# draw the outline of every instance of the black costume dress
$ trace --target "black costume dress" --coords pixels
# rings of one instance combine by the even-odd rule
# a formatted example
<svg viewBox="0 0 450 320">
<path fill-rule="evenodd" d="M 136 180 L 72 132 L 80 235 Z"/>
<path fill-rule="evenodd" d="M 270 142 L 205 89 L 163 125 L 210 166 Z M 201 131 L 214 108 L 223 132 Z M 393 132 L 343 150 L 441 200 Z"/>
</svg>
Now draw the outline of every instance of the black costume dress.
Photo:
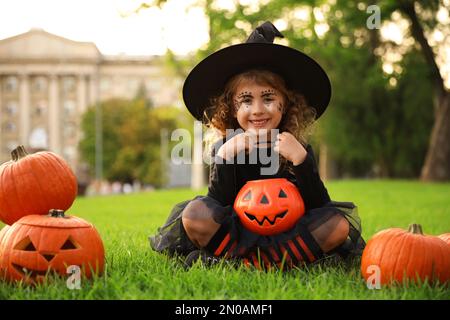
<svg viewBox="0 0 450 320">
<path fill-rule="evenodd" d="M 228 164 L 223 161 L 213 161 L 210 167 L 210 176 L 207 196 L 198 196 L 175 205 L 165 224 L 159 228 L 157 233 L 149 238 L 151 248 L 158 252 L 166 252 L 171 255 L 186 255 L 197 249 L 187 236 L 181 222 L 182 212 L 189 202 L 195 199 L 203 201 L 212 211 L 230 216 L 226 230 L 219 230 L 213 238 L 214 246 L 210 247 L 211 254 L 228 231 L 236 238 L 234 245 L 230 250 L 231 241 L 227 248 L 233 256 L 245 258 L 260 249 L 267 253 L 269 260 L 273 262 L 270 252 L 283 254 L 278 247 L 287 248 L 288 253 L 291 253 L 294 263 L 299 261 L 288 247 L 280 244 L 294 238 L 299 232 L 305 236 L 313 252 L 320 252 L 320 248 L 314 243 L 311 236 L 304 232 L 306 226 L 325 222 L 330 213 L 339 213 L 348 220 L 350 228 L 349 236 L 343 244 L 333 251 L 341 257 L 346 258 L 360 256 L 365 245 L 364 241 L 361 236 L 361 225 L 356 206 L 350 202 L 340 202 L 332 201 L 319 175 L 313 151 L 310 145 L 306 145 L 307 155 L 303 163 L 296 166 L 289 164 L 281 167 L 275 175 L 261 175 L 261 168 L 270 166 L 260 163 L 258 148 L 255 148 L 257 162 L 252 164 L 248 162 L 254 155 L 245 155 L 245 164 Z M 238 192 L 247 181 L 270 178 L 285 178 L 296 185 L 303 199 L 305 206 L 305 214 L 293 229 L 280 235 L 270 236 L 262 236 L 254 234 L 243 228 L 233 209 L 233 203 Z M 268 156 L 274 153 L 273 149 L 269 147 L 266 151 Z M 224 141 L 215 145 L 212 155 L 214 160 L 214 152 Z M 303 251 L 301 255 L 305 255 L 305 263 L 308 259 Z M 296 243 L 300 252 L 302 248 Z"/>
</svg>

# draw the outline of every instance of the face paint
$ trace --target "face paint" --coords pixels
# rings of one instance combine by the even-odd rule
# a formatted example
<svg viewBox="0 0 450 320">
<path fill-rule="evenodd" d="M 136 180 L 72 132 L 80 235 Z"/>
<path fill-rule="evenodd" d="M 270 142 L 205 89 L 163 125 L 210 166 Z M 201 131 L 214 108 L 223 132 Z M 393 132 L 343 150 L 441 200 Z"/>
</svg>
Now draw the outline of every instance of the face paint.
<svg viewBox="0 0 450 320">
<path fill-rule="evenodd" d="M 236 90 L 237 94 L 233 98 L 236 114 L 237 121 L 244 130 L 253 129 L 276 129 L 280 122 L 282 117 L 283 98 L 281 94 L 273 87 L 266 85 L 261 85 L 254 83 L 243 83 Z"/>
<path fill-rule="evenodd" d="M 270 90 L 265 90 L 261 92 L 261 96 L 266 107 L 269 108 L 274 108 L 275 103 L 276 101 L 277 95 L 273 89 L 268 89 Z"/>
<path fill-rule="evenodd" d="M 244 107 L 247 111 L 251 106 L 253 102 L 254 104 L 254 99 L 252 93 L 248 92 L 249 91 L 244 91 L 237 95 L 237 100 L 234 100 L 236 111 L 241 107 Z M 276 92 L 272 89 L 267 89 L 269 90 L 263 90 L 260 95 L 264 105 L 268 108 L 274 108 L 275 103 L 277 96 Z M 278 107 L 278 110 L 280 110 L 281 102 Z"/>
<path fill-rule="evenodd" d="M 236 111 L 243 107 L 244 109 L 248 111 L 250 108 L 253 96 L 252 96 L 251 92 L 245 91 L 244 91 L 237 95 L 237 100 L 236 98 L 235 103 Z"/>
<path fill-rule="evenodd" d="M 283 113 L 284 113 L 284 110 L 282 109 L 284 109 L 282 104 L 280 103 L 279 102 L 278 109 L 279 111 Z"/>
<path fill-rule="evenodd" d="M 264 90 L 261 92 L 261 96 L 270 95 L 276 95 L 275 90 L 271 89 L 267 89 L 269 90 Z"/>
</svg>

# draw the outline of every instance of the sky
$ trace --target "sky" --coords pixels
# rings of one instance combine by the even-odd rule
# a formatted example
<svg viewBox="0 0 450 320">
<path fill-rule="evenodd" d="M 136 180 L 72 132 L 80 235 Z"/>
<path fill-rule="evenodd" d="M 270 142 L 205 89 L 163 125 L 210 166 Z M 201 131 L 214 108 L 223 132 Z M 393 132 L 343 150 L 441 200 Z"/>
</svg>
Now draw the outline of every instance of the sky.
<svg viewBox="0 0 450 320">
<path fill-rule="evenodd" d="M 143 10 L 138 14 L 132 12 L 143 1 L 135 0 L 0 0 L 0 40 L 28 31 L 32 28 L 39 28 L 51 33 L 77 41 L 94 42 L 103 54 L 156 55 L 163 55 L 168 47 L 177 54 L 185 54 L 196 49 L 208 41 L 208 34 L 206 17 L 201 9 L 197 8 L 186 9 L 192 0 L 174 0 L 165 5 L 162 10 L 155 8 Z"/>
</svg>

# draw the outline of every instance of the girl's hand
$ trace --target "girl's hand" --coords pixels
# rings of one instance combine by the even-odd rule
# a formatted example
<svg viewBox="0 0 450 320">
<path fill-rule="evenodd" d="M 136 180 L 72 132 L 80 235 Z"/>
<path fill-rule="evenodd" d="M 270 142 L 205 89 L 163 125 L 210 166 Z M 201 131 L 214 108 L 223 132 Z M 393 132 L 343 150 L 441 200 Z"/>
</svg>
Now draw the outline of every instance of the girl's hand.
<svg viewBox="0 0 450 320">
<path fill-rule="evenodd" d="M 230 139 L 220 147 L 217 154 L 225 160 L 230 160 L 234 158 L 237 154 L 244 150 L 251 152 L 255 146 L 257 141 L 257 135 L 252 131 L 250 130 L 239 134 Z"/>
<path fill-rule="evenodd" d="M 283 132 L 277 135 L 274 150 L 288 160 L 292 162 L 294 166 L 301 164 L 305 160 L 307 153 L 306 149 L 303 146 L 291 133 L 287 132 Z"/>
</svg>

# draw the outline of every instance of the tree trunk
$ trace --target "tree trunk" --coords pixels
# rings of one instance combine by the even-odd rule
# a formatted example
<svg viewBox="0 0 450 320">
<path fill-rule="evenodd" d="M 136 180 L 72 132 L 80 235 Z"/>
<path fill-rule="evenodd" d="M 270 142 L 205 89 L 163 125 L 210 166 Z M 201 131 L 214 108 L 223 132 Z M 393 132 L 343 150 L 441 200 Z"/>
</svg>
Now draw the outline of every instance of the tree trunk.
<svg viewBox="0 0 450 320">
<path fill-rule="evenodd" d="M 335 163 L 331 156 L 327 143 L 323 142 L 320 144 L 319 157 L 319 174 L 322 180 L 331 180 L 337 178 Z"/>
<path fill-rule="evenodd" d="M 434 53 L 425 36 L 425 34 L 414 7 L 415 1 L 401 1 L 399 7 L 400 11 L 408 17 L 411 23 L 411 33 L 415 40 L 420 44 L 422 51 L 430 69 L 434 92 L 437 97 L 434 108 L 434 113 L 435 117 L 427 153 L 420 177 L 422 181 L 443 181 L 450 180 L 450 121 L 449 104 L 450 94 L 446 89 L 436 61 Z"/>
<path fill-rule="evenodd" d="M 450 179 L 450 95 L 447 91 L 436 100 L 437 105 L 435 109 L 435 119 L 430 138 L 428 150 L 421 173 L 421 180 L 426 181 L 445 181 Z"/>
</svg>

